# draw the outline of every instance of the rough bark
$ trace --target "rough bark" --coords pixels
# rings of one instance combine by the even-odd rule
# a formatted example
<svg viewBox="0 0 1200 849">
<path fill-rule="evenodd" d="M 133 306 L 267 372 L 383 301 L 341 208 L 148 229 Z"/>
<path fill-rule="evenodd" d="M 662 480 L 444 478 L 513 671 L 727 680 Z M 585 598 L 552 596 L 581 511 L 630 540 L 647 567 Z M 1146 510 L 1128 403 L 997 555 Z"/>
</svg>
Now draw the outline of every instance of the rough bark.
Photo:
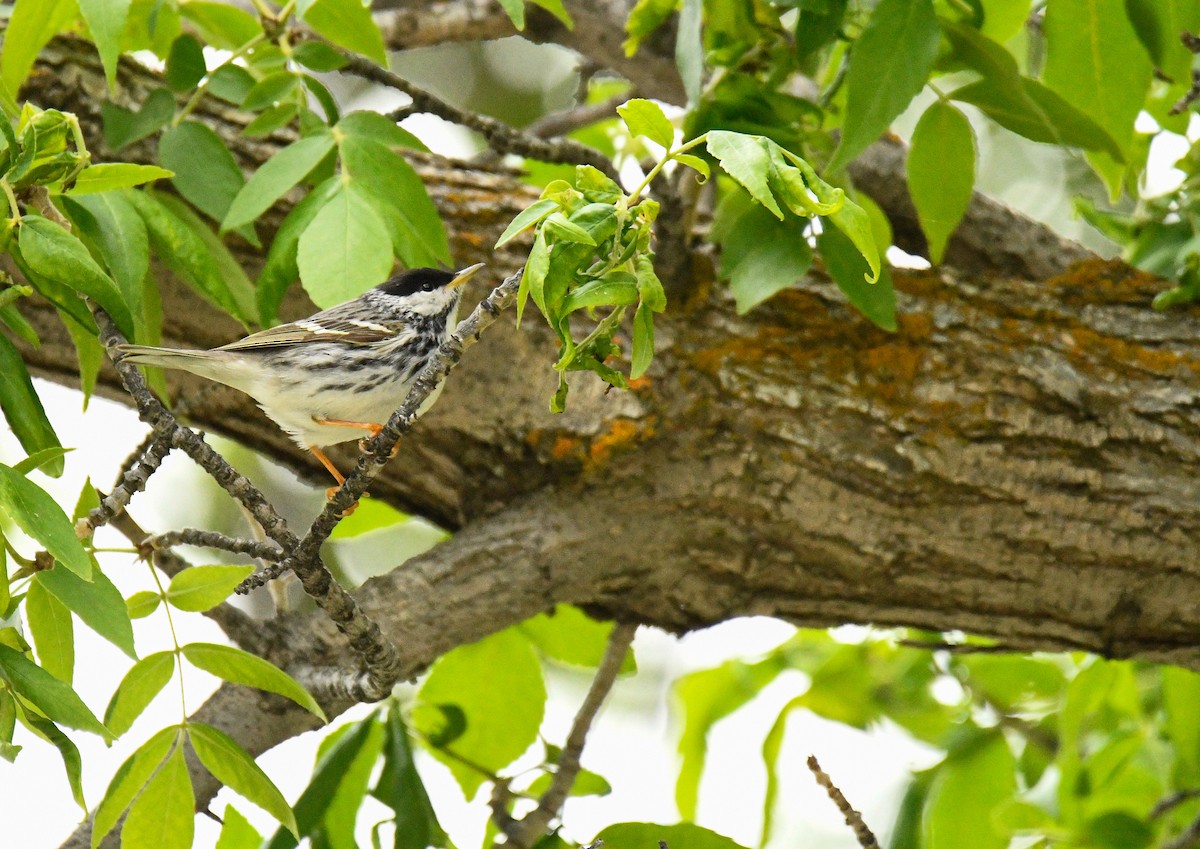
<svg viewBox="0 0 1200 849">
<path fill-rule="evenodd" d="M 743 615 L 773 615 L 806 627 L 858 622 L 984 633 L 1019 649 L 1080 649 L 1200 668 L 1200 483 L 1198 313 L 1152 313 L 1147 305 L 1161 284 L 1118 263 L 1105 263 L 995 205 L 978 209 L 948 254 L 959 266 L 924 272 L 897 271 L 901 328 L 893 335 L 872 328 L 817 274 L 746 316 L 737 316 L 702 254 L 694 259 L 698 298 L 661 320 L 656 364 L 634 393 L 607 392 L 594 380 L 577 378 L 567 415 L 547 413 L 554 345 L 536 321 L 502 322 L 465 358 L 436 408 L 420 422 L 372 494 L 458 530 L 449 542 L 360 590 L 361 602 L 398 641 L 408 673 L 416 674 L 441 653 L 565 601 L 607 616 L 683 631 Z M 520 261 L 516 254 L 491 256 L 486 247 L 528 195 L 512 174 L 429 159 L 423 165 L 463 263 L 487 258 L 498 277 Z M 197 425 L 230 435 L 317 481 L 323 473 L 237 393 L 217 389 L 193 407 Z M 318 615 L 296 614 L 264 625 L 278 663 L 345 661 L 342 644 Z M 176 282 L 163 279 L 167 338 L 172 343 L 202 347 L 229 340 L 239 331 Z M 223 700 L 248 701 L 222 689 L 209 717 L 257 753 L 306 726 L 291 707 L 247 722 Z M 27 309 L 44 342 L 26 356 L 37 374 L 69 384 L 76 380 L 73 348 L 51 311 Z M 57 74 L 35 74 L 36 100 L 69 108 L 94 80 L 94 65 L 66 60 Z M 882 176 L 878 196 L 903 231 L 903 202 Z M 172 392 L 189 398 L 200 385 L 172 376 Z M 209 114 L 228 136 L 237 116 Z M 82 88 L 62 83 L 63 66 L 83 77 Z M 102 391 L 117 398 L 113 373 L 103 372 Z M 238 150 L 252 160 L 262 148 Z"/>
</svg>

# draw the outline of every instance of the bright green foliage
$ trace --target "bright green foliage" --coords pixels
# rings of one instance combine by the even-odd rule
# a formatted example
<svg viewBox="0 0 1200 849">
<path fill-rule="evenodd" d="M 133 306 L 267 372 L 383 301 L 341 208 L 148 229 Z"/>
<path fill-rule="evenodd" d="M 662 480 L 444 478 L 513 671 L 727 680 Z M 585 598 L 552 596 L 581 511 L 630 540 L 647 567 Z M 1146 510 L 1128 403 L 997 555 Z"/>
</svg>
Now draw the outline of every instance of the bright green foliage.
<svg viewBox="0 0 1200 849">
<path fill-rule="evenodd" d="M 31 454 L 61 445 L 52 425 L 48 419 L 20 353 L 6 336 L 0 335 L 0 410 L 22 447 Z M 56 477 L 63 472 L 64 464 L 60 457 L 43 468 L 47 473 Z"/>
<path fill-rule="evenodd" d="M 693 849 L 742 849 L 741 845 L 731 839 L 694 824 L 684 823 L 673 825 L 664 825 L 631 822 L 612 825 L 601 831 L 595 839 L 611 849 L 644 849 L 648 846 L 660 845 L 660 840 L 670 847 L 678 846 Z"/>
<path fill-rule="evenodd" d="M 206 643 L 191 643 L 181 647 L 183 657 L 196 667 L 231 683 L 242 684 L 275 693 L 291 700 L 323 720 L 326 716 L 309 693 L 291 677 L 270 662 L 235 647 Z"/>
<path fill-rule="evenodd" d="M 150 779 L 131 805 L 122 830 L 122 844 L 129 846 L 154 846 L 163 849 L 187 849 L 191 847 L 194 830 L 194 799 L 192 786 L 181 746 L 177 745 L 159 770 Z"/>
<path fill-rule="evenodd" d="M 157 772 L 178 739 L 179 730 L 173 726 L 159 731 L 134 752 L 119 768 L 110 782 L 103 798 L 95 810 L 91 843 L 92 849 L 96 849 L 105 836 L 110 832 L 153 775 Z"/>
<path fill-rule="evenodd" d="M 120 649 L 131 658 L 136 658 L 132 628 L 125 603 L 119 592 L 93 559 L 90 564 L 89 579 L 82 577 L 73 570 L 55 568 L 39 573 L 39 582 L 96 633 Z"/>
<path fill-rule="evenodd" d="M 19 528 L 42 545 L 64 569 L 69 570 L 86 581 L 92 579 L 92 563 L 75 535 L 71 522 L 51 496 L 16 470 L 0 463 L 0 506 Z"/>
<path fill-rule="evenodd" d="M 21 653 L 0 643 L 0 680 L 16 695 L 30 704 L 55 723 L 96 734 L 109 741 L 112 736 L 71 688 L 66 683 L 50 674 Z"/>
<path fill-rule="evenodd" d="M 117 736 L 124 734 L 168 682 L 175 672 L 175 652 L 163 651 L 149 655 L 135 663 L 126 674 L 111 697 L 104 716 L 106 726 Z"/>
<path fill-rule="evenodd" d="M 74 664 L 74 631 L 70 610 L 43 586 L 36 574 L 31 581 L 25 601 L 25 608 L 32 640 L 37 652 L 37 656 L 40 666 L 48 672 L 68 684 L 72 683 Z"/>
<path fill-rule="evenodd" d="M 215 849 L 258 849 L 263 839 L 246 818 L 231 805 L 227 805 L 222 818 L 222 828 Z"/>
<path fill-rule="evenodd" d="M 517 626 L 518 630 L 530 639 L 537 651 L 546 659 L 569 665 L 593 668 L 599 665 L 603 657 L 609 637 L 614 627 L 612 623 L 598 621 L 589 617 L 576 607 L 568 605 L 557 605 L 553 610 L 529 619 Z M 631 674 L 637 670 L 632 650 L 624 660 L 620 670 L 622 674 Z"/>
<path fill-rule="evenodd" d="M 295 816 L 281 793 L 256 763 L 233 739 L 218 729 L 208 725 L 193 722 L 187 725 L 188 737 L 200 761 L 221 783 L 268 812 L 293 834 L 298 833 Z"/>
<path fill-rule="evenodd" d="M 910 191 L 929 245 L 930 259 L 935 263 L 941 262 L 949 236 L 953 233 L 966 210 L 972 195 L 975 176 L 975 153 L 974 134 L 966 117 L 951 105 L 939 102 L 930 106 L 923 115 L 914 132 L 907 165 Z"/>
<path fill-rule="evenodd" d="M 193 612 L 204 612 L 226 600 L 240 583 L 254 571 L 254 566 L 194 566 L 174 575 L 166 592 L 166 601 L 177 609 Z"/>
</svg>

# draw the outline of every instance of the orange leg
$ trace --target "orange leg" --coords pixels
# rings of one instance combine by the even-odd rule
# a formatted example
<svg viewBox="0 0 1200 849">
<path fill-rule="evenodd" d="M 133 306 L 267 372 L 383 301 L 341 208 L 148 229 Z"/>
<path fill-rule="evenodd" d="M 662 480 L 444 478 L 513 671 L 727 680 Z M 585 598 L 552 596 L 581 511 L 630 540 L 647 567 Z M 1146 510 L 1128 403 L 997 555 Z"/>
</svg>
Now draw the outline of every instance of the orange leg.
<svg viewBox="0 0 1200 849">
<path fill-rule="evenodd" d="M 320 425 L 351 427 L 363 429 L 369 432 L 369 437 L 372 438 L 378 435 L 382 430 L 384 425 L 376 423 L 370 423 L 345 420 L 323 418 L 314 416 L 313 421 Z M 398 444 L 392 448 L 389 457 L 394 458 L 398 451 Z M 360 448 L 363 448 L 363 442 L 360 440 Z"/>
<path fill-rule="evenodd" d="M 329 501 L 340 487 L 345 483 L 345 479 L 325 453 L 315 446 L 310 446 L 309 450 L 322 464 L 332 475 L 339 485 L 326 488 L 326 497 Z M 357 508 L 357 503 L 352 505 L 342 515 L 347 516 L 353 513 Z"/>
</svg>

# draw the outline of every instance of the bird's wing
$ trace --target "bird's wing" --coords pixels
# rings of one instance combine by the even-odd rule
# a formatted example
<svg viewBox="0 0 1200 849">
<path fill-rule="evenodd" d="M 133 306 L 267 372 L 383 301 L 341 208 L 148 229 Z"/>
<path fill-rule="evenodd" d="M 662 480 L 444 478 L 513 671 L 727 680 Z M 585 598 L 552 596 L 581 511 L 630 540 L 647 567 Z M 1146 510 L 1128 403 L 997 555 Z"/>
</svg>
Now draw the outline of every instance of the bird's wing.
<svg viewBox="0 0 1200 849">
<path fill-rule="evenodd" d="M 242 352 L 257 350 L 272 349 L 313 342 L 330 342 L 351 345 L 363 345 L 416 333 L 409 322 L 391 320 L 385 321 L 372 321 L 361 318 L 361 309 L 348 309 L 354 302 L 317 313 L 308 318 L 266 329 L 221 347 L 217 350 Z"/>
</svg>

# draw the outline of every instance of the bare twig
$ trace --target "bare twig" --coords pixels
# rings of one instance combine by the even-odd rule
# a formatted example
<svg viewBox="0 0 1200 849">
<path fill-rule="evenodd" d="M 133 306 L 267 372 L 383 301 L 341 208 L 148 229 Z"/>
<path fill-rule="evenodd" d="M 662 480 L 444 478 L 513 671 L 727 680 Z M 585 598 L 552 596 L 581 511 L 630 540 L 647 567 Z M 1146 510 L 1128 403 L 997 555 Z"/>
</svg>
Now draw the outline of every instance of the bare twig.
<svg viewBox="0 0 1200 849">
<path fill-rule="evenodd" d="M 218 532 L 187 528 L 174 530 L 148 537 L 144 542 L 154 550 L 168 549 L 181 544 L 212 548 L 249 555 L 255 558 L 274 562 L 282 558 L 282 552 L 278 546 L 272 543 L 236 538 Z"/>
<path fill-rule="evenodd" d="M 1161 849 L 1192 849 L 1200 843 L 1200 817 L 1196 817 L 1189 825 L 1186 829 L 1173 839 L 1162 844 Z"/>
<path fill-rule="evenodd" d="M 622 93 L 599 103 L 591 104 L 583 104 L 544 116 L 525 128 L 526 133 L 543 139 L 563 136 L 577 129 L 616 115 L 615 108 L 636 95 L 629 93 Z"/>
<path fill-rule="evenodd" d="M 350 52 L 342 52 L 348 61 L 343 71 L 409 95 L 416 110 L 432 114 L 480 133 L 491 148 L 500 153 L 512 153 L 547 162 L 592 165 L 616 181 L 618 176 L 610 160 L 598 151 L 570 139 L 558 139 L 550 141 L 519 131 L 500 121 L 455 107 L 394 73 Z"/>
<path fill-rule="evenodd" d="M 577 713 L 557 764 L 557 768 L 550 786 L 538 801 L 537 807 L 518 822 L 508 822 L 507 844 L 518 849 L 527 849 L 545 833 L 550 821 L 559 814 L 581 767 L 580 758 L 593 721 L 611 689 L 636 632 L 636 624 L 618 623 L 613 628 L 603 657 L 583 702 Z"/>
<path fill-rule="evenodd" d="M 896 644 L 906 647 L 932 651 L 943 651 L 953 654 L 1005 654 L 1019 652 L 1020 649 L 1000 643 L 985 645 L 961 643 L 955 643 L 934 640 L 900 639 Z"/>
<path fill-rule="evenodd" d="M 163 431 L 156 428 L 147 437 L 135 452 L 126 460 L 113 491 L 102 498 L 99 506 L 93 509 L 76 523 L 76 534 L 82 539 L 87 538 L 95 529 L 108 523 L 121 514 L 136 493 L 143 491 L 150 477 L 159 467 L 171 450 L 171 446 Z"/>
<path fill-rule="evenodd" d="M 813 774 L 818 784 L 823 787 L 843 815 L 847 824 L 851 827 L 860 845 L 866 849 L 878 849 L 879 845 L 875 836 L 863 819 L 860 813 L 853 808 L 842 792 L 833 782 L 829 775 L 822 770 L 815 756 L 810 755 L 807 760 L 807 766 Z"/>
<path fill-rule="evenodd" d="M 1193 799 L 1200 798 L 1200 788 L 1189 788 L 1172 794 L 1164 798 L 1159 802 L 1155 806 L 1148 815 L 1148 819 L 1155 819 L 1164 815 L 1184 803 Z"/>
</svg>

